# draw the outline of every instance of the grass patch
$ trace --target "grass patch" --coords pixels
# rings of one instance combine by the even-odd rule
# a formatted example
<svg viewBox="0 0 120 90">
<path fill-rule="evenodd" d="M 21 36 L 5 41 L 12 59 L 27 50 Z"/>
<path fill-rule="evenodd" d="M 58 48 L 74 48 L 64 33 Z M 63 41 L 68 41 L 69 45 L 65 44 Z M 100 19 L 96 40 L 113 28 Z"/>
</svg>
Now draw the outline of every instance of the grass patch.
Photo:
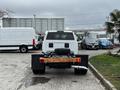
<svg viewBox="0 0 120 90">
<path fill-rule="evenodd" d="M 107 55 L 103 54 L 105 55 L 99 55 L 91 58 L 90 61 L 90 62 L 102 75 L 108 80 L 119 90 L 120 90 L 120 57 L 111 56 Z"/>
</svg>

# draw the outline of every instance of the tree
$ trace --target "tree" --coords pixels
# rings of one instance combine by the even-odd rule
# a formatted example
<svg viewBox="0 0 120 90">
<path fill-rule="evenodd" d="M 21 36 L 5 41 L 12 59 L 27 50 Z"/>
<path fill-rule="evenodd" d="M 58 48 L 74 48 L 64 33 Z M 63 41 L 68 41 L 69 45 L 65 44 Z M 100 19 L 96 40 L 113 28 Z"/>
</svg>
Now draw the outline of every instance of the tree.
<svg viewBox="0 0 120 90">
<path fill-rule="evenodd" d="M 11 15 L 9 14 L 13 13 L 14 13 L 14 12 L 8 9 L 2 10 L 0 8 L 0 27 L 2 27 L 1 23 L 2 25 L 2 18 L 5 17 L 10 17 Z"/>
<path fill-rule="evenodd" d="M 9 14 L 13 13 L 14 13 L 14 12 L 8 9 L 2 10 L 0 8 L 0 18 L 3 18 L 5 16 L 10 17 L 11 15 Z"/>
<path fill-rule="evenodd" d="M 5 10 L 0 10 L 0 18 L 5 17 L 3 16 L 8 15 L 8 12 L 4 11 Z"/>
<path fill-rule="evenodd" d="M 109 34 L 116 32 L 119 34 L 118 37 L 119 43 L 120 41 L 120 10 L 116 9 L 112 11 L 109 16 L 110 18 L 111 19 L 107 22 L 105 22 L 106 28 L 108 33 L 111 33 Z"/>
</svg>

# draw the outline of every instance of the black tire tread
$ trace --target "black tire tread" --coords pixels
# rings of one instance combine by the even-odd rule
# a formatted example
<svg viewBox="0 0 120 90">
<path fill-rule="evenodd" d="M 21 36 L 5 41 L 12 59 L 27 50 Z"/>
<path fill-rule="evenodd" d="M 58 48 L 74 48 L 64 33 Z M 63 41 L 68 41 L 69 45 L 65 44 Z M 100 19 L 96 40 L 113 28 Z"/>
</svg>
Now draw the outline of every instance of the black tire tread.
<svg viewBox="0 0 120 90">
<path fill-rule="evenodd" d="M 75 68 L 74 71 L 75 74 L 78 75 L 83 75 L 87 74 L 87 70 L 85 69 L 79 69 Z"/>
</svg>

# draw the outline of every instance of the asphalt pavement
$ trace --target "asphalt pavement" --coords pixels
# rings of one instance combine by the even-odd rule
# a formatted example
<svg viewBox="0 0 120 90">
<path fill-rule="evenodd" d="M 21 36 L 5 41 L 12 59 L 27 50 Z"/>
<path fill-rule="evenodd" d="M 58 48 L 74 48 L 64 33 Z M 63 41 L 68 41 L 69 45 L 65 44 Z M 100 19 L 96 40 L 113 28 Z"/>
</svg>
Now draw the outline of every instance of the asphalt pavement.
<svg viewBox="0 0 120 90">
<path fill-rule="evenodd" d="M 90 70 L 87 71 L 89 72 L 85 75 L 74 75 L 74 70 L 72 69 L 53 69 L 47 68 L 46 73 L 45 75 L 34 75 L 31 70 L 31 54 L 36 53 L 40 53 L 40 51 L 32 51 L 28 53 L 24 54 L 14 52 L 14 54 L 11 50 L 10 52 L 0 52 L 0 90 L 105 90 L 105 89 L 101 84 L 98 79 L 94 76 Z M 105 51 L 107 50 L 80 50 L 79 53 L 82 54 L 88 54 L 91 56 L 89 57 L 96 55 L 107 52 Z"/>
</svg>

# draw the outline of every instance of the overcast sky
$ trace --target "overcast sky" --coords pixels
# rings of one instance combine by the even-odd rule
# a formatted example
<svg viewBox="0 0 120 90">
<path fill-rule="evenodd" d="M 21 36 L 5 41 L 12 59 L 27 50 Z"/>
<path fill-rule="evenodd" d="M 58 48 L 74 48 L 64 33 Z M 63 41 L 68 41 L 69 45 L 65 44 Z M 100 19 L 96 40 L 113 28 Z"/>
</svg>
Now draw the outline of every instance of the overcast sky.
<svg viewBox="0 0 120 90">
<path fill-rule="evenodd" d="M 120 9 L 120 0 L 0 0 L 0 9 L 8 9 L 13 11 L 14 12 L 14 16 L 21 16 L 25 17 L 28 16 L 32 17 L 34 13 L 35 15 L 36 13 L 36 17 L 47 16 L 52 17 L 50 16 L 65 17 L 65 22 L 66 26 L 70 26 L 85 25 L 103 24 L 105 23 L 106 18 L 113 9 Z"/>
</svg>

